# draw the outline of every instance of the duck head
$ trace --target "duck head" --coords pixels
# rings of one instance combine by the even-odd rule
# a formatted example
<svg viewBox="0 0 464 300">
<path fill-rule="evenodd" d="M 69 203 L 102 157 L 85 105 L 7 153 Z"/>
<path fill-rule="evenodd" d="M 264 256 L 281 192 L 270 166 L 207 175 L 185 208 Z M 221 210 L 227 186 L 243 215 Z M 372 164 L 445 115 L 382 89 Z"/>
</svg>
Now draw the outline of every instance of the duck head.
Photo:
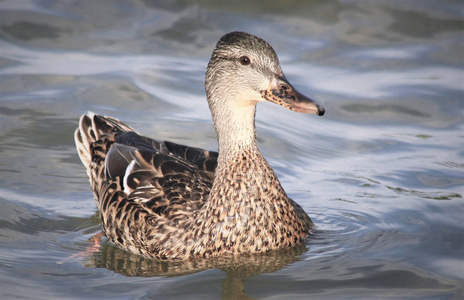
<svg viewBox="0 0 464 300">
<path fill-rule="evenodd" d="M 321 116 L 325 114 L 325 109 L 313 100 L 298 92 L 288 81 L 282 71 L 277 55 L 271 46 L 263 40 L 250 34 L 242 32 L 233 32 L 225 35 L 219 40 L 213 53 L 207 69 L 205 84 L 209 105 L 214 117 L 216 110 L 224 110 L 228 107 L 236 107 L 256 106 L 257 102 L 269 101 L 280 105 L 296 112 L 311 113 Z"/>
</svg>

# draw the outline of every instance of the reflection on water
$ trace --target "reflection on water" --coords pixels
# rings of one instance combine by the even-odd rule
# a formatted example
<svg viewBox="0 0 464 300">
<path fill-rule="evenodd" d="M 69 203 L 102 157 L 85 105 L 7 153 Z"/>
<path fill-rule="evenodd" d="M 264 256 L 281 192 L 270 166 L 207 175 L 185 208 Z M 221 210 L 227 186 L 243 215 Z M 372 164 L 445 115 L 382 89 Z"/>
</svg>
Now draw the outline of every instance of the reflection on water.
<svg viewBox="0 0 464 300">
<path fill-rule="evenodd" d="M 87 261 L 87 267 L 102 267 L 127 276 L 141 276 L 145 277 L 158 276 L 180 276 L 194 273 L 210 269 L 218 269 L 222 270 L 227 274 L 233 274 L 234 277 L 239 277 L 243 279 L 263 273 L 269 273 L 277 271 L 298 260 L 297 256 L 308 249 L 303 245 L 289 249 L 258 255 L 246 255 L 238 257 L 224 257 L 205 260 L 177 261 L 172 262 L 149 259 L 124 251 L 107 242 L 102 245 L 101 251 L 92 257 L 93 261 Z"/>
<path fill-rule="evenodd" d="M 464 213 L 463 92 L 464 66 L 462 4 L 458 1 L 318 1 L 224 2 L 107 1 L 65 2 L 5 0 L 0 3 L 0 294 L 1 298 L 178 299 L 262 299 L 338 299 L 405 298 L 458 299 L 464 297 L 464 228 L 461 220 Z M 216 140 L 204 94 L 204 71 L 214 44 L 223 33 L 235 30 L 249 31 L 271 42 L 278 54 L 287 77 L 303 92 L 320 101 L 328 111 L 322 119 L 295 113 L 270 104 L 259 104 L 256 123 L 260 148 L 277 173 L 287 193 L 305 209 L 318 227 L 302 247 L 260 255 L 187 262 L 159 262 L 124 252 L 103 239 L 101 246 L 95 245 L 93 237 L 102 229 L 86 176 L 77 155 L 72 137 L 80 114 L 89 111 L 114 116 L 134 126 L 145 135 L 215 150 Z"/>
</svg>

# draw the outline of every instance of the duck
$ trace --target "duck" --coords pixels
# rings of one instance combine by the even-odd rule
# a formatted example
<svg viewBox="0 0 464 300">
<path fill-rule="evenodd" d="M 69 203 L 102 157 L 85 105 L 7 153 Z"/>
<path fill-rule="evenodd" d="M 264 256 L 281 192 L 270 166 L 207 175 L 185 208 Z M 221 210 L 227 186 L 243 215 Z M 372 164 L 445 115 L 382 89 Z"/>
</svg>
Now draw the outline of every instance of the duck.
<svg viewBox="0 0 464 300">
<path fill-rule="evenodd" d="M 218 151 L 210 151 L 195 147 L 145 137 L 118 119 L 89 112 L 81 117 L 74 136 L 78 154 L 86 170 L 101 219 L 103 233 L 114 244 L 127 251 L 157 260 L 183 260 L 262 253 L 293 247 L 304 242 L 311 233 L 313 222 L 303 208 L 287 196 L 275 173 L 258 148 L 255 127 L 256 106 L 260 102 L 271 102 L 296 112 L 321 115 L 325 113 L 324 107 L 296 90 L 285 77 L 274 49 L 263 39 L 245 32 L 231 32 L 221 37 L 213 51 L 206 70 L 205 83 L 206 96 L 217 136 Z"/>
</svg>

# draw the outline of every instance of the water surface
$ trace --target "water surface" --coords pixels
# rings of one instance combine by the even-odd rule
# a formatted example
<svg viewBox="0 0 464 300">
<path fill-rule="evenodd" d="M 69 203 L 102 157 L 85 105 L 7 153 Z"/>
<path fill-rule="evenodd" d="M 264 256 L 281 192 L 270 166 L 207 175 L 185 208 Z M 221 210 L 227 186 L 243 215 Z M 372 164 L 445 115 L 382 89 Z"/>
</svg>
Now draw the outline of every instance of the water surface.
<svg viewBox="0 0 464 300">
<path fill-rule="evenodd" d="M 464 7 L 460 1 L 273 1 L 263 4 L 241 1 L 223 5 L 212 1 L 185 2 L 129 1 L 9 1 L 0 2 L 0 286 L 1 299 L 29 298 L 34 299 L 187 299 L 311 299 L 459 299 L 464 297 L 464 94 L 462 84 L 464 80 Z M 233 30 L 247 31 L 265 39 L 274 46 L 287 77 L 300 91 L 319 101 L 327 110 L 325 117 L 297 114 L 272 104 L 259 104 L 256 123 L 260 148 L 278 175 L 287 193 L 306 210 L 318 227 L 305 246 L 260 256 L 179 263 L 161 263 L 119 250 L 103 238 L 101 246 L 93 245 L 101 225 L 84 169 L 74 147 L 73 136 L 80 114 L 90 111 L 119 118 L 149 136 L 213 150 L 218 148 L 203 89 L 204 72 L 211 52 L 220 35 Z"/>
</svg>

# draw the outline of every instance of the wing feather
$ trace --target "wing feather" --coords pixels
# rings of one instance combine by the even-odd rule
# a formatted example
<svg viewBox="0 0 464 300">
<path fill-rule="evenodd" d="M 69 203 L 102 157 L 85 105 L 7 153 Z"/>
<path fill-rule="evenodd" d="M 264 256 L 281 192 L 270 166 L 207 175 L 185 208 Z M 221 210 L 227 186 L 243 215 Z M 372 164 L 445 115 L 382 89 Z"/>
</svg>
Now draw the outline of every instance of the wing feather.
<svg viewBox="0 0 464 300">
<path fill-rule="evenodd" d="M 153 212 L 158 215 L 171 216 L 176 213 L 182 214 L 183 209 L 189 210 L 201 207 L 209 194 L 211 188 L 217 161 L 217 152 L 209 151 L 165 141 L 154 140 L 140 135 L 128 126 L 116 119 L 108 117 L 104 117 L 90 113 L 81 118 L 80 126 L 76 133 L 76 143 L 83 162 L 94 181 L 92 183 L 99 207 L 104 210 L 113 202 L 135 203 L 145 210 Z"/>
</svg>

